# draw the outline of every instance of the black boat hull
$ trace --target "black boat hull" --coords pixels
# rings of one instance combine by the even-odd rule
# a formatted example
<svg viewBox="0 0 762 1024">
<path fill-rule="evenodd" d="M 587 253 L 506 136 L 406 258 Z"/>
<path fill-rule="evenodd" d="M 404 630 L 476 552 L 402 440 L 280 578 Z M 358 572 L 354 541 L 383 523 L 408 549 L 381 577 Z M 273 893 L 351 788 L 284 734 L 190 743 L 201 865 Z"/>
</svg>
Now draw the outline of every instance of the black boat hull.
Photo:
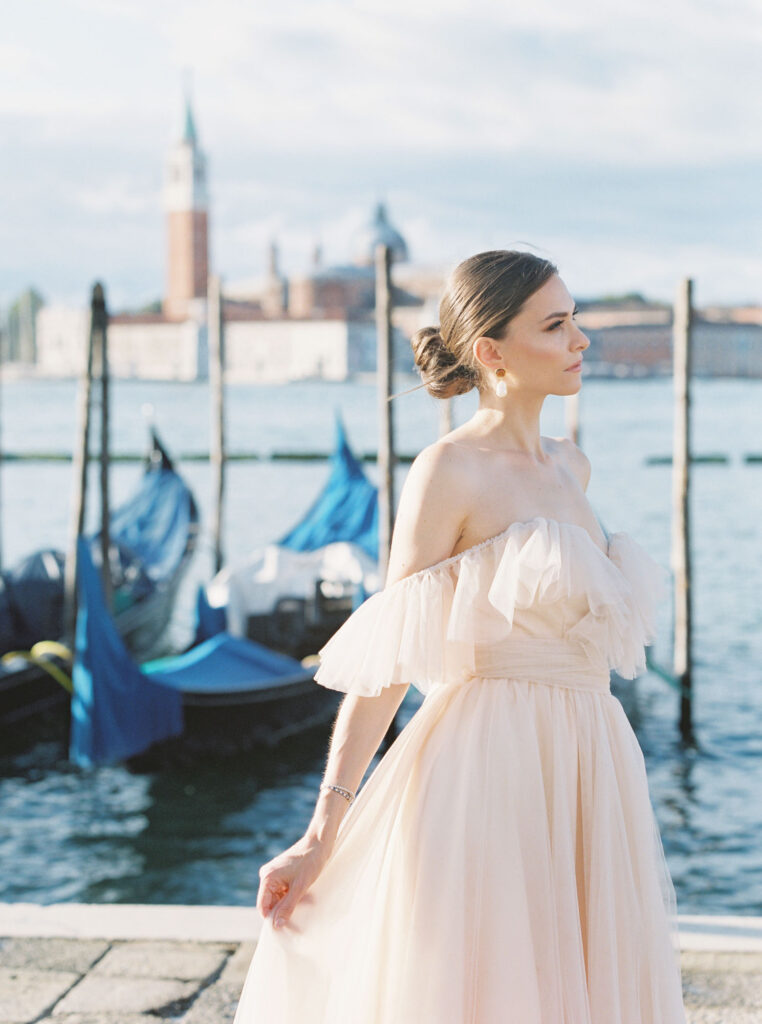
<svg viewBox="0 0 762 1024">
<path fill-rule="evenodd" d="M 172 764 L 192 764 L 202 758 L 218 760 L 239 756 L 255 749 L 269 749 L 314 729 L 328 731 L 334 719 L 343 694 L 320 686 L 310 677 L 290 685 L 273 687 L 266 693 L 237 694 L 227 702 L 218 695 L 183 695 L 184 730 L 182 735 L 153 745 L 148 751 L 127 760 L 127 766 L 134 771 L 150 771 Z"/>
</svg>

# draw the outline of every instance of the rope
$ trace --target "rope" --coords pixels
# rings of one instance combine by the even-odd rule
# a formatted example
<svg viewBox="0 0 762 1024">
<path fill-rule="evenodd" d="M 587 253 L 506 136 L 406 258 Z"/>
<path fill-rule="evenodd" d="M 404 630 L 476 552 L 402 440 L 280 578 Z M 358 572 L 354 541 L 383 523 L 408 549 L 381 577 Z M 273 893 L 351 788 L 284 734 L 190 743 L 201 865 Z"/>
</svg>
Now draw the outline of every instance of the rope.
<svg viewBox="0 0 762 1024">
<path fill-rule="evenodd" d="M 52 661 L 47 659 L 52 656 L 73 664 L 73 656 L 71 650 L 59 641 L 45 640 L 35 643 L 29 651 L 9 651 L 2 655 L 2 662 L 6 664 L 17 658 L 21 658 L 45 671 L 63 687 L 69 694 L 73 694 L 73 685 L 71 677 Z"/>
</svg>

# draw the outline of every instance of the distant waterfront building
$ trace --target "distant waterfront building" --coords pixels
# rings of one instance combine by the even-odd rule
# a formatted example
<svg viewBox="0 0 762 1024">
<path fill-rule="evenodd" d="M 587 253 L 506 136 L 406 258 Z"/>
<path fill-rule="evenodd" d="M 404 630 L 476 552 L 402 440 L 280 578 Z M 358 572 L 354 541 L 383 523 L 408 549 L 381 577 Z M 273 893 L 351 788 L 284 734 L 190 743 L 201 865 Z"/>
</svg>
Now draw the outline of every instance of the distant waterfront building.
<svg viewBox="0 0 762 1024">
<path fill-rule="evenodd" d="M 160 380 L 196 380 L 199 374 L 199 356 L 206 357 L 206 328 L 193 321 L 168 321 L 160 314 L 118 314 L 109 318 L 109 370 L 115 378 L 140 378 Z M 37 318 L 38 359 L 36 369 L 40 375 L 62 377 L 78 376 L 84 371 L 89 322 L 89 310 L 46 305 L 39 312 Z"/>
<path fill-rule="evenodd" d="M 165 290 L 160 312 L 127 312 L 111 314 L 109 318 L 109 368 L 114 377 L 171 380 L 193 380 L 206 378 L 208 370 L 206 301 L 209 267 L 207 169 L 206 158 L 201 149 L 190 99 L 186 96 L 181 130 L 168 155 L 165 171 L 164 199 L 166 214 L 166 267 Z M 37 371 L 44 375 L 64 376 L 79 375 L 84 368 L 89 320 L 88 310 L 51 306 L 40 310 L 37 317 Z"/>
<path fill-rule="evenodd" d="M 409 258 L 407 246 L 405 240 L 389 221 L 385 203 L 379 202 L 376 206 L 371 220 L 357 232 L 354 244 L 355 252 L 355 263 L 361 266 L 374 266 L 376 249 L 379 244 L 386 244 L 390 249 L 392 263 L 406 262 Z"/>
<path fill-rule="evenodd" d="M 42 297 L 34 288 L 27 288 L 11 304 L 7 314 L 5 330 L 2 334 L 2 346 L 0 350 L 0 356 L 3 362 L 13 362 L 32 365 L 36 362 L 37 355 L 36 332 L 36 315 L 44 305 Z"/>
<path fill-rule="evenodd" d="M 352 236 L 350 262 L 326 266 L 317 242 L 307 271 L 287 276 L 281 267 L 276 239 L 270 240 L 264 276 L 221 286 L 227 379 L 236 381 L 275 382 L 313 378 L 340 381 L 357 374 L 371 373 L 376 369 L 375 260 L 378 243 L 391 247 L 394 363 L 397 370 L 414 371 L 409 339 L 417 328 L 439 323 L 439 303 L 450 268 L 411 264 L 406 239 L 391 221 L 385 203 L 377 202 L 369 219 Z M 204 379 L 208 373 L 207 285 L 209 270 L 209 231 L 206 157 L 201 150 L 192 105 L 186 95 L 181 128 L 165 163 L 166 271 L 164 298 L 144 311 L 111 314 L 109 322 L 109 365 L 114 377 L 186 381 Z M 580 302 L 579 324 L 592 341 L 586 353 L 587 373 L 603 376 L 671 374 L 672 307 L 632 295 L 610 300 Z M 1 340 L 4 361 L 30 362 L 41 375 L 71 376 L 83 372 L 89 320 L 88 311 L 53 306 L 36 309 L 31 291 L 19 300 L 17 321 Z M 699 375 L 762 377 L 762 308 L 750 306 L 737 309 L 713 308 L 696 312 L 694 372 Z"/>
<path fill-rule="evenodd" d="M 354 262 L 324 267 L 317 250 L 311 269 L 305 274 L 293 276 L 289 281 L 288 314 L 295 317 L 332 315 L 340 314 L 350 319 L 366 319 L 375 310 L 375 254 L 378 243 L 390 246 L 392 263 L 396 267 L 408 260 L 408 250 L 403 235 L 390 223 L 385 204 L 378 203 L 370 220 L 357 231 L 353 240 Z M 421 306 L 421 298 L 399 290 L 394 304 Z"/>
<path fill-rule="evenodd" d="M 167 160 L 164 196 L 167 228 L 167 256 L 166 283 L 163 311 L 168 320 L 186 320 L 200 305 L 195 300 L 205 300 L 209 272 L 207 166 L 206 158 L 200 148 L 190 99 L 186 96 L 182 135 L 172 146 Z"/>
<path fill-rule="evenodd" d="M 265 279 L 225 288 L 224 316 L 225 322 L 226 371 L 231 379 L 255 381 L 322 377 L 335 380 L 375 370 L 376 338 L 375 313 L 375 247 L 380 241 L 391 246 L 393 266 L 408 259 L 407 244 L 390 222 L 384 204 L 378 203 L 369 221 L 356 233 L 354 241 L 355 262 L 324 267 L 320 247 L 315 245 L 311 268 L 305 273 L 285 278 L 278 266 L 275 242 L 270 245 L 269 270 Z M 396 368 L 409 371 L 413 368 L 409 325 L 420 326 L 421 297 L 393 284 L 393 340 Z"/>
<path fill-rule="evenodd" d="M 38 312 L 36 320 L 37 352 L 36 370 L 40 376 L 69 377 L 81 374 L 84 368 L 87 335 L 89 326 L 89 311 L 83 308 L 73 308 L 56 305 L 43 306 Z"/>
<path fill-rule="evenodd" d="M 632 376 L 667 375 L 672 373 L 672 339 L 673 323 L 672 308 L 668 304 L 648 302 L 639 298 L 608 302 L 579 303 L 580 311 L 576 321 L 589 338 L 591 344 L 584 356 L 591 368 L 605 376 Z M 762 378 L 762 310 L 758 307 L 743 307 L 738 310 L 731 308 L 711 308 L 694 310 L 692 373 L 698 377 L 741 377 Z"/>
</svg>

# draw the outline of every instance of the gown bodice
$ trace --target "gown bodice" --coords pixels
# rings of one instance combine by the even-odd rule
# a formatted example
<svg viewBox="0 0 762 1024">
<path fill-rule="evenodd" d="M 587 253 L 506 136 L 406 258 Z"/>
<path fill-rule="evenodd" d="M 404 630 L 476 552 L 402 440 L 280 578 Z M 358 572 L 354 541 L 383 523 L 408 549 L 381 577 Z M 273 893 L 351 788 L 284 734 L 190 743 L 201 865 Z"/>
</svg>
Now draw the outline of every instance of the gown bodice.
<svg viewBox="0 0 762 1024">
<path fill-rule="evenodd" d="M 668 573 L 627 532 L 611 533 L 605 553 L 583 526 L 540 516 L 513 524 L 493 537 L 390 584 L 360 605 L 322 648 L 315 681 L 326 687 L 371 697 L 390 684 L 411 683 L 424 695 L 436 686 L 452 686 L 473 677 L 523 677 L 607 690 L 610 670 L 631 679 L 646 669 L 644 646 L 655 638 L 655 610 L 667 591 Z"/>
</svg>

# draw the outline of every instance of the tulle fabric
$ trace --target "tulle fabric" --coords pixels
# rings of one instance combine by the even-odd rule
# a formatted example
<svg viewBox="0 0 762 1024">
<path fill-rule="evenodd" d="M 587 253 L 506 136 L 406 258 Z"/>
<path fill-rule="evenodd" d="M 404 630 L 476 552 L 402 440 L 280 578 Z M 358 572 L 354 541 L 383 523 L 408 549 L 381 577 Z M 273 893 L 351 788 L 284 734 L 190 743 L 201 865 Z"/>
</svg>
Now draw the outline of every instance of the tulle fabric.
<svg viewBox="0 0 762 1024">
<path fill-rule="evenodd" d="M 537 516 L 529 521 L 515 523 L 497 536 L 396 582 L 368 598 L 321 649 L 315 680 L 322 686 L 362 696 L 375 696 L 390 684 L 411 683 L 424 695 L 435 685 L 457 683 L 464 674 L 475 672 L 474 649 L 500 641 L 514 629 L 525 635 L 561 636 L 580 643 L 592 659 L 603 660 L 623 678 L 634 678 L 645 669 L 644 645 L 655 639 L 655 608 L 667 591 L 667 573 L 627 532 L 612 533 L 605 554 L 583 527 Z M 568 622 L 568 610 L 581 607 L 584 613 Z M 531 610 L 527 616 L 516 615 L 523 610 Z"/>
<path fill-rule="evenodd" d="M 625 534 L 613 534 L 605 554 L 581 528 L 538 518 L 395 584 L 366 601 L 323 650 L 322 684 L 370 694 L 391 682 L 414 682 L 427 696 L 348 807 L 328 863 L 279 931 L 266 919 L 240 998 L 235 1024 L 684 1024 L 674 892 L 649 796 L 643 756 L 627 718 L 607 685 L 610 662 L 635 672 L 642 659 L 642 642 L 651 632 L 662 569 Z"/>
</svg>

